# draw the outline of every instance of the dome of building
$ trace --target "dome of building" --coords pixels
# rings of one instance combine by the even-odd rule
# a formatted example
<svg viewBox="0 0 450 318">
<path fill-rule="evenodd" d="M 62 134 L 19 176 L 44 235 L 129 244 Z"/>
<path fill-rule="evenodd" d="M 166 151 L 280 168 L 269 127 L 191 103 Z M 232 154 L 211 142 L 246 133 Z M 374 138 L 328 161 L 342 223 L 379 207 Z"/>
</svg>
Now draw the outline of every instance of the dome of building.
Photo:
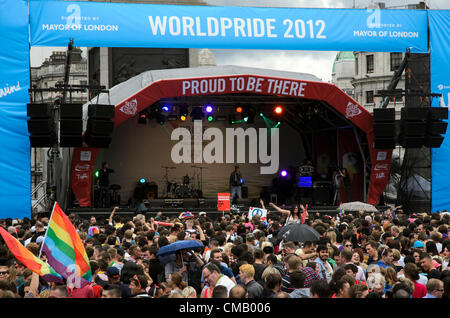
<svg viewBox="0 0 450 318">
<path fill-rule="evenodd" d="M 335 59 L 333 63 L 333 67 L 332 71 L 334 74 L 335 70 L 335 66 L 337 62 L 345 60 L 354 61 L 355 59 L 354 53 L 351 51 L 340 51 L 342 52 L 338 52 Z"/>
</svg>

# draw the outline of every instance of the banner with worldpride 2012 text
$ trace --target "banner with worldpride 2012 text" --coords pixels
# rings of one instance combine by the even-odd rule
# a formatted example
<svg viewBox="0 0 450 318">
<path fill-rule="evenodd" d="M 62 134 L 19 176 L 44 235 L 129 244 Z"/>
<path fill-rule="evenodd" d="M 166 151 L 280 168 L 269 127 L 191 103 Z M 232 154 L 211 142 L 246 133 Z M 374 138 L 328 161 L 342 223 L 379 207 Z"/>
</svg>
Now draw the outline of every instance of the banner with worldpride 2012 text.
<svg viewBox="0 0 450 318">
<path fill-rule="evenodd" d="M 145 47 L 192 48 L 261 49 L 292 50 L 334 50 L 349 51 L 404 52 L 409 48 L 414 52 L 427 52 L 427 12 L 423 10 L 337 9 L 280 8 L 190 6 L 91 2 L 47 1 L 30 0 L 30 18 L 31 46 L 65 46 L 73 37 L 75 45 L 90 47 Z"/>
</svg>

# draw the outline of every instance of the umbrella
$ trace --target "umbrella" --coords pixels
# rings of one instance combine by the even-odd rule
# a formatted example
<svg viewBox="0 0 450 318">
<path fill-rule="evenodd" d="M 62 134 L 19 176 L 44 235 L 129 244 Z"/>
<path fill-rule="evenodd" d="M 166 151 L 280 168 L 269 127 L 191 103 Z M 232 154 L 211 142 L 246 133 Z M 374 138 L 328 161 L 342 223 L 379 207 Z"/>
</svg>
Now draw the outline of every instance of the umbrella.
<svg viewBox="0 0 450 318">
<path fill-rule="evenodd" d="M 196 249 L 194 248 L 204 247 L 204 245 L 198 241 L 194 240 L 180 240 L 182 241 L 177 241 L 168 245 L 161 247 L 157 253 L 157 256 L 163 256 L 173 254 L 180 250 L 187 249 Z"/>
<path fill-rule="evenodd" d="M 355 211 L 374 212 L 378 212 L 378 210 L 372 205 L 357 201 L 353 202 L 344 203 L 337 208 L 337 210 L 343 209 L 345 211 Z"/>
<path fill-rule="evenodd" d="M 280 229 L 278 234 L 278 238 L 282 239 L 285 241 L 299 242 L 312 241 L 319 241 L 321 235 L 313 228 L 305 224 L 296 223 L 287 225 Z"/>
</svg>

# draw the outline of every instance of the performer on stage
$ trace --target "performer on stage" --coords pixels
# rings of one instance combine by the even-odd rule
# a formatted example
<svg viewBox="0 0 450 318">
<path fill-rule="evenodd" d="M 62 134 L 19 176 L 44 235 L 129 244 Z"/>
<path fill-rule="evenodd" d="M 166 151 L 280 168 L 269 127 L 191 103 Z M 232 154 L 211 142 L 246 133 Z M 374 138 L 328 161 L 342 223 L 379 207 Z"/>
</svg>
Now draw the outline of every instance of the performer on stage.
<svg viewBox="0 0 450 318">
<path fill-rule="evenodd" d="M 104 207 L 109 208 L 110 206 L 109 182 L 109 175 L 110 173 L 114 173 L 114 169 L 109 169 L 109 166 L 107 162 L 103 162 L 102 164 L 102 168 L 99 172 L 99 177 L 97 181 L 97 185 L 99 186 L 99 199 L 98 204 L 100 208 Z"/>
<path fill-rule="evenodd" d="M 231 191 L 230 189 L 231 195 L 231 202 L 233 205 L 236 195 L 240 200 L 242 197 L 242 189 L 243 179 L 241 174 L 239 170 L 239 166 L 235 166 L 235 170 L 231 173 L 230 178 L 230 185 Z"/>
<path fill-rule="evenodd" d="M 342 188 L 343 187 L 345 191 L 345 198 L 346 202 L 351 202 L 350 194 L 351 186 L 351 181 L 348 173 L 346 168 L 338 168 L 338 171 L 336 172 L 334 176 L 335 194 L 333 202 L 333 204 L 337 205 L 342 201 L 340 192 Z"/>
</svg>

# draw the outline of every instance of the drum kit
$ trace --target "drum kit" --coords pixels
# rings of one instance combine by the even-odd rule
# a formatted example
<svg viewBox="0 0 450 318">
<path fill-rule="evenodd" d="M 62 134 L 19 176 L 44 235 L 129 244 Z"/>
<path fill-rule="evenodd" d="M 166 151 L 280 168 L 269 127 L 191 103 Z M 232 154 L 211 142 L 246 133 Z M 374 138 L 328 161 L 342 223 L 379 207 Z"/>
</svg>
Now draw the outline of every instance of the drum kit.
<svg viewBox="0 0 450 318">
<path fill-rule="evenodd" d="M 164 187 L 163 198 L 199 198 L 203 197 L 202 188 L 202 170 L 208 168 L 196 166 L 190 166 L 195 169 L 192 176 L 186 175 L 181 178 L 181 183 L 177 183 L 174 179 L 169 179 L 169 170 L 176 169 L 176 167 L 162 166 L 165 170 L 165 174 L 163 178 Z"/>
</svg>

